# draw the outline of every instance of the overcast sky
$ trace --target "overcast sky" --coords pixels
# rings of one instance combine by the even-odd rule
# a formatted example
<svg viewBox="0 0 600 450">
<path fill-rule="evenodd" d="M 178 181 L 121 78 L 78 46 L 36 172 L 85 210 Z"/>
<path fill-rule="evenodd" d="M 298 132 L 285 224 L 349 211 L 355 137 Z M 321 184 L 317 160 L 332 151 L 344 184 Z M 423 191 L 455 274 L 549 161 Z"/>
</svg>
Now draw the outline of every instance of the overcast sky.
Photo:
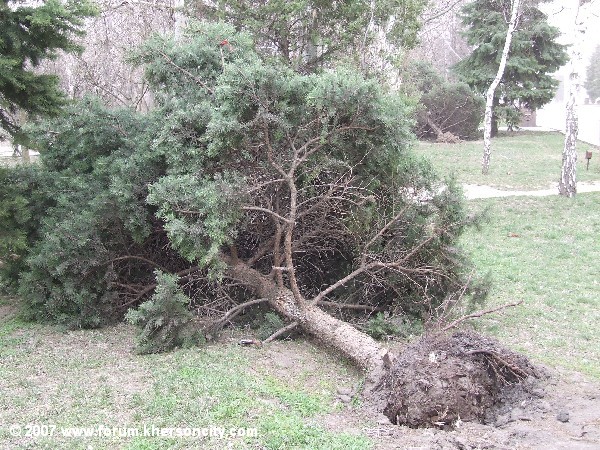
<svg viewBox="0 0 600 450">
<path fill-rule="evenodd" d="M 578 0 L 555 0 L 546 4 L 542 4 L 540 7 L 548 16 L 549 23 L 560 28 L 563 34 L 561 38 L 561 43 L 568 44 L 573 43 L 573 33 Z M 581 48 L 583 60 L 586 67 L 589 63 L 590 57 L 596 46 L 600 44 L 600 0 L 592 0 L 580 8 L 579 19 L 584 21 L 586 28 L 586 36 L 581 44 Z"/>
</svg>

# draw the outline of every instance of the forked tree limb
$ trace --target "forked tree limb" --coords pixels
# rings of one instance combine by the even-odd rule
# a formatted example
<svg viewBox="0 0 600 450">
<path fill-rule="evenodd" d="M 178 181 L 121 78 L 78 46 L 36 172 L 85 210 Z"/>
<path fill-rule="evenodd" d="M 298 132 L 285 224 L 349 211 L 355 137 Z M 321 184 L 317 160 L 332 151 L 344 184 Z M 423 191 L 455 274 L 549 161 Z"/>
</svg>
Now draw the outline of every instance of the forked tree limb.
<svg viewBox="0 0 600 450">
<path fill-rule="evenodd" d="M 433 240 L 437 235 L 432 235 L 417 245 L 406 255 L 399 261 L 386 263 L 386 262 L 377 261 L 366 264 L 364 262 L 356 269 L 348 275 L 322 291 L 309 302 L 314 305 L 315 305 L 324 299 L 328 294 L 349 282 L 363 273 L 373 269 L 394 269 L 399 270 L 404 269 L 403 265 L 423 247 Z"/>
</svg>

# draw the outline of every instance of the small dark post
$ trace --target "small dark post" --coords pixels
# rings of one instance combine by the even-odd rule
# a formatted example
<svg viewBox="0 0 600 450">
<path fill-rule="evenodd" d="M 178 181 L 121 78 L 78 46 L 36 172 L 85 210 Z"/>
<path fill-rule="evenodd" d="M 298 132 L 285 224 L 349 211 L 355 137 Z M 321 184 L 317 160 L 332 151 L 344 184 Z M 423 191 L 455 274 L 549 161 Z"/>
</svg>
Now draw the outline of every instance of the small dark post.
<svg viewBox="0 0 600 450">
<path fill-rule="evenodd" d="M 590 169 L 589 168 L 590 158 L 591 160 L 593 152 L 591 151 L 586 151 L 585 157 L 587 161 L 586 166 L 586 170 Z"/>
</svg>

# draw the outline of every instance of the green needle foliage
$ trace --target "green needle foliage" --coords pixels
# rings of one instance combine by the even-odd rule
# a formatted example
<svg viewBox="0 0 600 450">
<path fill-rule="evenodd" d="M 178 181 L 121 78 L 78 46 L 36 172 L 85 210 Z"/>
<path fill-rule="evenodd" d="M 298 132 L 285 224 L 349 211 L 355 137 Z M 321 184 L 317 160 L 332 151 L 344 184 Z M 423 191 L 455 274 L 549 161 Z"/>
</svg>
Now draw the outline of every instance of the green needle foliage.
<svg viewBox="0 0 600 450">
<path fill-rule="evenodd" d="M 46 183 L 45 174 L 35 165 L 19 165 L 11 168 L 0 167 L 0 219 L 0 274 L 6 283 L 6 287 L 14 289 L 20 272 L 27 268 L 25 262 L 29 252 L 30 245 L 40 238 L 39 230 L 41 218 L 50 202 L 43 192 L 43 187 Z"/>
<path fill-rule="evenodd" d="M 529 0 L 523 3 L 516 30 L 513 35 L 505 72 L 495 94 L 494 103 L 494 127 L 496 131 L 498 120 L 504 120 L 508 126 L 518 125 L 524 108 L 535 110 L 552 100 L 559 83 L 550 75 L 566 63 L 568 58 L 564 46 L 556 42 L 561 32 L 548 24 L 546 15 L 537 8 L 539 1 Z M 465 34 L 468 43 L 474 47 L 473 53 L 457 64 L 455 69 L 461 80 L 465 82 L 481 95 L 485 94 L 497 72 L 507 32 L 512 2 L 508 0 L 473 0 L 462 9 L 462 20 L 467 30 Z"/>
<path fill-rule="evenodd" d="M 84 19 L 95 14 L 97 10 L 87 0 L 71 0 L 64 2 L 57 0 L 44 1 L 41 6 L 24 6 L 20 2 L 1 0 L 0 8 L 0 126 L 14 136 L 18 135 L 19 125 L 15 119 L 16 112 L 21 109 L 33 116 L 44 115 L 52 116 L 57 114 L 65 103 L 65 97 L 58 87 L 58 80 L 56 76 L 36 73 L 34 69 L 39 65 L 42 60 L 55 58 L 59 51 L 74 52 L 81 50 L 74 41 L 75 37 L 83 34 L 82 27 Z"/>
<path fill-rule="evenodd" d="M 196 345 L 203 341 L 203 336 L 199 334 L 194 322 L 194 315 L 188 310 L 191 300 L 183 293 L 176 276 L 163 273 L 157 270 L 156 275 L 157 286 L 151 299 L 143 303 L 137 310 L 131 309 L 127 314 L 126 318 L 129 323 L 140 326 L 142 329 L 138 338 L 138 352 L 147 353 L 162 352 L 176 347 Z"/>
<path fill-rule="evenodd" d="M 264 55 L 273 55 L 281 59 L 287 66 L 304 73 L 312 73 L 330 65 L 331 61 L 350 56 L 358 58 L 367 45 L 379 38 L 373 31 L 375 26 L 385 30 L 387 41 L 396 47 L 410 48 L 417 43 L 417 35 L 420 29 L 420 16 L 427 2 L 423 0 L 379 0 L 375 2 L 360 0 L 331 1 L 317 0 L 245 0 L 210 2 L 194 0 L 186 4 L 197 17 L 219 20 L 235 25 L 236 29 L 248 32 L 256 41 L 259 52 Z M 230 37 L 225 34 L 220 38 L 225 41 Z"/>
<path fill-rule="evenodd" d="M 50 122 L 37 131 L 43 174 L 49 181 L 42 188 L 49 204 L 39 221 L 39 237 L 28 243 L 27 267 L 20 274 L 20 292 L 32 316 L 82 327 L 96 326 L 124 315 L 129 308 L 143 305 L 129 317 L 143 329 L 144 352 L 163 349 L 176 342 L 189 317 L 182 310 L 184 303 L 200 317 L 196 329 L 211 335 L 215 327 L 235 317 L 226 313 L 251 297 L 253 287 L 231 279 L 228 268 L 238 260 L 267 275 L 281 263 L 281 227 L 294 226 L 289 242 L 299 288 L 307 299 L 358 268 L 364 261 L 401 262 L 401 270 L 379 270 L 363 274 L 328 296 L 331 301 L 361 303 L 419 317 L 463 291 L 468 264 L 455 243 L 468 222 L 458 187 L 439 181 L 429 164 L 411 154 L 413 102 L 348 68 L 305 76 L 278 62 L 259 56 L 250 37 L 226 25 L 193 23 L 180 41 L 156 37 L 139 50 L 133 61 L 144 66 L 158 105 L 148 114 L 106 109 L 90 99 L 71 109 L 65 117 Z M 227 35 L 231 48 L 223 50 L 222 37 Z M 295 207 L 295 219 L 287 219 Z"/>
</svg>

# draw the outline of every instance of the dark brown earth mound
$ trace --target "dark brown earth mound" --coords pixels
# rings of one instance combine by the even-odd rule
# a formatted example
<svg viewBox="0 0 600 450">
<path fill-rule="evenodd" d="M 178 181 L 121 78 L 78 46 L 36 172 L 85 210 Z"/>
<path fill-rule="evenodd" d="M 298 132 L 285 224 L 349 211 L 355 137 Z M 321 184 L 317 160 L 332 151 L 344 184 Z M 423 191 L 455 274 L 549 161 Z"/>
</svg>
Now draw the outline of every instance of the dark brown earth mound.
<svg viewBox="0 0 600 450">
<path fill-rule="evenodd" d="M 540 376 L 539 372 L 526 358 L 503 347 L 495 340 L 470 332 L 460 332 L 450 336 L 428 337 L 408 346 L 394 362 L 389 373 L 382 382 L 380 393 L 389 392 L 384 412 L 392 423 L 416 427 L 451 427 L 462 421 L 488 422 L 494 418 L 495 412 L 506 399 L 511 397 L 507 391 L 515 392 L 515 386 L 522 390 Z"/>
</svg>

